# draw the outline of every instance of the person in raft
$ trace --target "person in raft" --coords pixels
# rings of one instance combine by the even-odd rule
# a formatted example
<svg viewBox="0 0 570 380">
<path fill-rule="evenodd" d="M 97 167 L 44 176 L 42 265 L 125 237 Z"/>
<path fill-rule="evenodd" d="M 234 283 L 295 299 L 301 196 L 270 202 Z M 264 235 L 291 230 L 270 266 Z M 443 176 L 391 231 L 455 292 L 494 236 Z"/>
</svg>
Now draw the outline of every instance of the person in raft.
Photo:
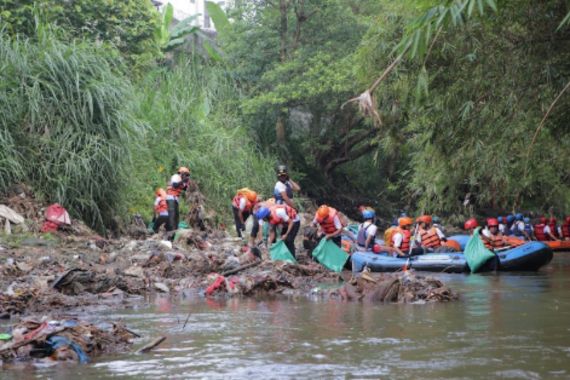
<svg viewBox="0 0 570 380">
<path fill-rule="evenodd" d="M 300 192 L 300 186 L 294 181 L 289 177 L 288 169 L 286 165 L 279 165 L 277 169 L 277 181 L 274 187 L 273 193 L 277 204 L 285 204 L 294 209 L 296 208 L 293 202 L 293 192 Z"/>
<path fill-rule="evenodd" d="M 562 239 L 566 241 L 570 241 L 570 216 L 566 216 L 565 220 L 561 227 L 561 235 Z"/>
<path fill-rule="evenodd" d="M 411 248 L 412 240 L 412 233 L 411 229 L 413 224 L 412 218 L 408 217 L 401 217 L 398 221 L 398 227 L 393 234 L 390 242 L 390 246 L 396 250 L 398 256 L 418 255 L 423 253 L 423 249 L 421 247 Z"/>
<path fill-rule="evenodd" d="M 300 219 L 295 209 L 285 204 L 277 204 L 270 207 L 260 207 L 256 212 L 256 217 L 260 222 L 265 221 L 269 222 L 270 226 L 268 241 L 268 246 L 270 247 L 276 239 L 277 228 L 281 226 L 281 238 L 285 243 L 291 254 L 296 257 L 294 240 L 300 228 Z"/>
<path fill-rule="evenodd" d="M 242 238 L 242 231 L 245 231 L 245 222 L 253 212 L 254 208 L 258 202 L 258 196 L 256 192 L 247 188 L 243 188 L 238 190 L 236 194 L 232 200 L 232 208 L 237 235 L 240 238 Z M 254 217 L 254 224 L 258 221 Z M 254 236 L 254 238 L 257 234 L 257 229 Z"/>
<path fill-rule="evenodd" d="M 508 244 L 503 235 L 499 230 L 499 221 L 495 218 L 488 218 L 486 222 L 486 228 L 481 231 L 482 239 L 487 249 L 494 250 L 503 248 L 509 245 Z"/>
<path fill-rule="evenodd" d="M 423 215 L 415 219 L 419 226 L 418 231 L 417 241 L 419 245 L 425 248 L 435 249 L 442 246 L 442 242 L 448 241 L 442 231 L 437 228 L 432 226 L 432 217 L 429 215 Z"/>
<path fill-rule="evenodd" d="M 156 196 L 154 204 L 153 212 L 154 216 L 153 221 L 153 229 L 154 233 L 158 233 L 159 229 L 163 224 L 166 228 L 168 226 L 169 218 L 167 199 L 167 195 L 165 190 L 161 188 L 158 188 L 155 193 Z"/>
<path fill-rule="evenodd" d="M 341 235 L 344 227 L 337 210 L 333 208 L 326 205 L 321 205 L 318 209 L 314 217 L 312 224 L 314 225 L 318 225 L 320 230 L 320 237 L 324 237 L 328 240 L 333 241 L 337 246 L 341 247 Z"/>
</svg>

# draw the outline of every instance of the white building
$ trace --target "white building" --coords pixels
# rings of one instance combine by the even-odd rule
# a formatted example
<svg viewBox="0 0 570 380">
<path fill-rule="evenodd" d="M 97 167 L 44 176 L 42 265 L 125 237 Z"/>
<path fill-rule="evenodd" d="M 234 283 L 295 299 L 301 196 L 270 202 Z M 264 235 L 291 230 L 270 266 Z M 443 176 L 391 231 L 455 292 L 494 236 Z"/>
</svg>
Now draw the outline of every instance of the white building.
<svg viewBox="0 0 570 380">
<path fill-rule="evenodd" d="M 202 29 L 208 31 L 215 31 L 214 25 L 211 19 L 208 15 L 205 4 L 207 0 L 159 0 L 162 4 L 159 8 L 161 11 L 169 2 L 174 7 L 174 18 L 179 21 L 194 15 L 198 15 L 194 21 L 194 25 L 198 26 Z M 228 2 L 227 0 L 210 0 L 224 8 Z"/>
</svg>

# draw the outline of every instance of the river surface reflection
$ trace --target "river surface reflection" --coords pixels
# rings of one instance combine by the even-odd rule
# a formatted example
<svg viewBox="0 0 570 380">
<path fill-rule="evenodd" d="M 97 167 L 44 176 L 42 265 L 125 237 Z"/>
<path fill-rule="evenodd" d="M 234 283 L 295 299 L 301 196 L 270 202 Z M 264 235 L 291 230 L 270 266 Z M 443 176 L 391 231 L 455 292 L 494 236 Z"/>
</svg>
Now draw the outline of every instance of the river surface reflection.
<svg viewBox="0 0 570 380">
<path fill-rule="evenodd" d="M 165 297 L 154 299 L 147 307 L 90 316 L 95 320 L 122 320 L 132 329 L 147 337 L 165 335 L 169 338 L 158 349 L 147 355 L 125 354 L 99 358 L 94 364 L 64 366 L 20 372 L 6 371 L 0 374 L 1 379 L 92 379 L 115 378 L 125 379 L 252 378 L 276 379 L 285 378 L 397 378 L 402 379 L 471 378 L 502 378 L 511 379 L 570 378 L 570 253 L 557 253 L 552 263 L 537 273 L 468 275 L 446 274 L 436 275 L 461 294 L 461 301 L 447 304 L 409 305 L 369 305 L 331 301 L 299 299 L 271 299 L 267 300 L 235 299 L 224 301 L 204 300 L 194 296 L 173 300 Z M 188 323 L 183 329 L 188 314 Z"/>
</svg>

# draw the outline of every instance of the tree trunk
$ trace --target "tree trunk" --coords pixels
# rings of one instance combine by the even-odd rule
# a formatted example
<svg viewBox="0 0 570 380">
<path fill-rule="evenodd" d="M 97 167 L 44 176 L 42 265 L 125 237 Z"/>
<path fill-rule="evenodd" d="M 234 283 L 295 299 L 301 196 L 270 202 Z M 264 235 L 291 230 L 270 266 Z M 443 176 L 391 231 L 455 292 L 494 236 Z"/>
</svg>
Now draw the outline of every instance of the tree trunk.
<svg viewBox="0 0 570 380">
<path fill-rule="evenodd" d="M 279 4 L 280 18 L 280 59 L 281 63 L 287 62 L 287 44 L 288 22 L 288 12 L 289 0 L 280 0 Z M 280 111 L 275 125 L 276 139 L 277 144 L 283 144 L 286 142 L 285 125 L 285 116 L 284 112 Z"/>
<path fill-rule="evenodd" d="M 276 136 L 276 142 L 279 144 L 286 143 L 285 118 L 284 114 L 281 111 L 278 116 L 275 128 Z"/>
</svg>

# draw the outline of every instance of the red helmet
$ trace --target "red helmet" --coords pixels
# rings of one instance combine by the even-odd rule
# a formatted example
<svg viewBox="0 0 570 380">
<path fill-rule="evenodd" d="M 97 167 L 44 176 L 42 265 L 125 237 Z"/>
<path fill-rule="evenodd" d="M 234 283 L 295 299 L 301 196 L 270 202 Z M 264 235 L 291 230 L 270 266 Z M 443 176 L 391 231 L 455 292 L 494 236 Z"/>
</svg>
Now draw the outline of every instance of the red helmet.
<svg viewBox="0 0 570 380">
<path fill-rule="evenodd" d="M 547 222 L 547 221 L 546 217 L 543 216 L 539 218 L 539 222 L 542 224 L 546 224 Z"/>
<path fill-rule="evenodd" d="M 495 218 L 488 218 L 487 221 L 487 225 L 490 227 L 494 226 L 498 226 L 498 224 L 499 224 L 497 219 Z"/>
<path fill-rule="evenodd" d="M 467 230 L 473 229 L 479 226 L 479 225 L 476 219 L 474 218 L 469 218 L 464 224 L 464 229 Z"/>
<path fill-rule="evenodd" d="M 416 222 L 422 222 L 427 224 L 431 224 L 432 222 L 432 217 L 429 215 L 422 215 L 416 219 Z"/>
</svg>

